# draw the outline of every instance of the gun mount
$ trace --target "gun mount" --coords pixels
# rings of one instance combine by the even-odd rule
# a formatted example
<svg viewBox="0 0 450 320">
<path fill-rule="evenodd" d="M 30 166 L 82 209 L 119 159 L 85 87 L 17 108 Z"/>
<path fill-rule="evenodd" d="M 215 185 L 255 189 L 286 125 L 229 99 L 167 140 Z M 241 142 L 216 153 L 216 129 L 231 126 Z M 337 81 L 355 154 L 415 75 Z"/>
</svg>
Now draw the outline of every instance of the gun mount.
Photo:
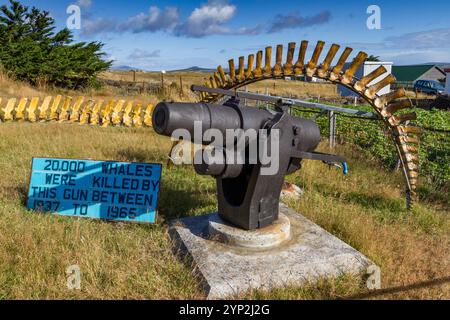
<svg viewBox="0 0 450 320">
<path fill-rule="evenodd" d="M 253 230 L 268 226 L 278 219 L 280 195 L 285 176 L 299 170 L 303 159 L 319 160 L 329 164 L 345 163 L 344 159 L 338 156 L 314 152 L 321 139 L 320 130 L 314 121 L 290 115 L 281 105 L 274 110 L 260 109 L 240 105 L 238 101 L 233 98 L 223 105 L 217 105 L 205 103 L 161 103 L 156 106 L 153 115 L 154 130 L 160 135 L 171 136 L 178 129 L 184 129 L 195 138 L 196 122 L 201 131 L 202 141 L 196 141 L 192 138 L 190 142 L 199 143 L 209 147 L 198 151 L 194 167 L 198 174 L 216 177 L 219 215 L 225 220 L 245 230 Z M 220 145 L 210 134 L 205 134 L 210 128 L 225 137 Z M 263 157 L 270 154 L 271 160 L 277 162 L 276 170 L 267 173 L 273 164 Z M 256 133 L 252 138 L 242 133 L 252 129 Z M 255 138 L 258 140 L 256 157 L 252 149 Z M 230 130 L 238 131 L 242 134 L 232 135 L 226 133 Z"/>
</svg>

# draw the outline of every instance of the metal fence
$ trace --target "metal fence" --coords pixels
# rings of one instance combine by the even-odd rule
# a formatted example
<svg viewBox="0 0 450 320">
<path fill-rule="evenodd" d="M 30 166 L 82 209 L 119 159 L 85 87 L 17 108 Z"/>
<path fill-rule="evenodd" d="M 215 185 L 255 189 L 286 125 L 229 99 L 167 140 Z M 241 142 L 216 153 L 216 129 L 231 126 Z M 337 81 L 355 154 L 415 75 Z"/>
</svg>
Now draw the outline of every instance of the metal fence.
<svg viewBox="0 0 450 320">
<path fill-rule="evenodd" d="M 391 89 L 394 90 L 398 89 L 403 88 L 406 90 L 410 91 L 414 91 L 414 82 L 412 81 L 398 81 L 392 84 L 391 85 Z"/>
</svg>

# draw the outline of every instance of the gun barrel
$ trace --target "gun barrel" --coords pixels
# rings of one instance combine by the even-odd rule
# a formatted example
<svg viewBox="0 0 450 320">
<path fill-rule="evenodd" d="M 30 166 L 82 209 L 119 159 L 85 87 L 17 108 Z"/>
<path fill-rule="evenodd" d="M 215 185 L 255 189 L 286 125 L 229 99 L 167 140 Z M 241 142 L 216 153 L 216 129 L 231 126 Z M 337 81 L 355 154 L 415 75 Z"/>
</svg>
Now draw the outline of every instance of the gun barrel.
<svg viewBox="0 0 450 320">
<path fill-rule="evenodd" d="M 232 108 L 225 107 L 220 108 L 204 103 L 170 103 L 162 102 L 157 105 L 153 114 L 153 123 L 155 131 L 160 134 L 168 136 L 171 136 L 174 131 L 181 128 L 189 131 L 192 137 L 194 136 L 194 126 L 195 122 L 200 122 L 202 125 L 202 133 L 209 129 L 214 128 L 224 132 L 228 128 L 241 128 L 241 120 L 237 112 Z"/>
<path fill-rule="evenodd" d="M 245 131 L 249 129 L 257 130 L 263 129 L 265 124 L 270 120 L 274 119 L 275 114 L 268 110 L 242 106 L 238 108 L 227 106 L 203 103 L 174 103 L 162 102 L 157 105 L 153 114 L 153 125 L 156 132 L 161 135 L 170 136 L 178 129 L 184 129 L 188 131 L 193 140 L 195 135 L 194 128 L 195 122 L 201 122 L 202 137 L 204 137 L 204 132 L 210 129 L 215 129 L 220 131 L 225 138 L 227 129 L 241 129 Z M 293 126 L 298 133 L 300 140 L 298 147 L 300 151 L 313 151 L 317 146 L 321 138 L 319 129 L 314 121 L 297 117 L 290 116 Z M 206 145 L 212 142 L 204 138 L 202 143 Z"/>
</svg>

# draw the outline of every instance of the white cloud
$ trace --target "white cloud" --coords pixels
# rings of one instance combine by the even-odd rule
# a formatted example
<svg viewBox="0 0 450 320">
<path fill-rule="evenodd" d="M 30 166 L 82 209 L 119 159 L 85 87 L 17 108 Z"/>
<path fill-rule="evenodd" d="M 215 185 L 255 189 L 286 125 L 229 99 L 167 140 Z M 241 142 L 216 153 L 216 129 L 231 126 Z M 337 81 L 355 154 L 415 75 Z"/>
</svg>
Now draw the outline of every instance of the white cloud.
<svg viewBox="0 0 450 320">
<path fill-rule="evenodd" d="M 105 32 L 127 32 L 140 33 L 147 32 L 149 33 L 161 31 L 173 35 L 181 37 L 200 38 L 213 35 L 257 35 L 265 32 L 269 33 L 273 32 L 277 32 L 287 28 L 316 25 L 327 23 L 330 19 L 331 15 L 329 11 L 324 11 L 312 16 L 302 17 L 297 13 L 293 13 L 286 15 L 276 15 L 272 21 L 267 23 L 268 27 L 261 24 L 251 26 L 231 27 L 227 24 L 235 17 L 238 8 L 227 0 L 208 0 L 207 2 L 196 8 L 192 11 L 186 20 L 181 21 L 179 7 L 167 7 L 163 9 L 156 6 L 151 6 L 147 13 L 142 12 L 134 16 L 123 22 L 109 18 L 100 18 L 96 20 L 90 20 L 86 19 L 84 35 L 90 35 Z M 90 0 L 78 0 L 81 2 L 91 3 Z"/>
<path fill-rule="evenodd" d="M 363 50 L 395 50 L 400 49 L 418 50 L 425 51 L 429 49 L 435 49 L 450 48 L 450 28 L 448 29 L 436 29 L 411 33 L 408 33 L 396 36 L 392 36 L 385 38 L 383 42 L 367 43 L 350 43 L 347 45 Z M 405 50 L 399 52 L 405 52 Z"/>
<path fill-rule="evenodd" d="M 127 32 L 127 31 L 135 33 L 163 31 L 170 31 L 177 25 L 179 18 L 179 13 L 177 8 L 173 7 L 168 7 L 162 10 L 157 7 L 153 6 L 149 8 L 148 14 L 141 13 L 128 19 L 126 22 L 120 23 L 117 19 L 109 18 L 104 18 L 102 17 L 95 20 L 85 19 L 83 23 L 83 35 L 88 36 L 95 34 L 117 32 L 115 33 Z"/>
<path fill-rule="evenodd" d="M 130 31 L 136 33 L 144 32 L 149 31 L 147 32 L 164 31 L 168 31 L 173 29 L 177 24 L 179 20 L 179 12 L 178 8 L 174 7 L 167 7 L 163 10 L 155 6 L 151 6 L 149 9 L 148 14 L 142 13 L 128 19 L 128 21 L 118 26 L 118 31 Z"/>
<path fill-rule="evenodd" d="M 450 51 L 432 49 L 418 50 L 407 50 L 403 49 L 401 50 L 389 51 L 381 55 L 384 60 L 391 61 L 398 65 L 404 65 L 420 63 L 450 63 Z"/>
<path fill-rule="evenodd" d="M 346 45 L 359 50 L 363 50 L 379 56 L 384 60 L 388 61 L 392 61 L 396 64 L 410 64 L 434 62 L 442 62 L 446 63 L 450 62 L 450 37 L 450 29 L 443 28 L 404 34 L 385 38 L 383 42 L 371 43 L 350 43 Z"/>
<path fill-rule="evenodd" d="M 210 0 L 199 8 L 195 8 L 186 21 L 177 27 L 176 32 L 177 35 L 199 38 L 213 34 L 226 34 L 233 33 L 231 29 L 225 26 L 226 23 L 233 18 L 236 12 L 236 6 L 232 5 L 225 1 Z"/>
<path fill-rule="evenodd" d="M 104 18 L 99 18 L 95 20 L 92 20 L 84 19 L 82 23 L 82 34 L 86 36 L 88 36 L 101 33 L 105 33 L 115 31 L 116 27 L 116 21 L 112 19 Z"/>
<path fill-rule="evenodd" d="M 400 47 L 405 48 L 419 48 L 423 49 L 432 48 L 450 48 L 450 28 L 444 28 L 442 29 L 436 29 L 425 31 L 411 33 L 405 34 L 400 36 L 390 37 L 386 39 L 388 46 Z"/>
<path fill-rule="evenodd" d="M 140 49 L 136 49 L 135 51 L 128 56 L 128 59 L 135 60 L 139 60 L 152 58 L 156 58 L 160 57 L 161 51 L 161 50 L 148 51 Z"/>
<path fill-rule="evenodd" d="M 311 26 L 325 24 L 329 22 L 331 18 L 331 12 L 326 10 L 312 16 L 306 16 L 302 17 L 298 12 L 292 12 L 286 15 L 277 15 L 274 20 L 268 31 L 270 33 L 278 32 L 287 29 L 302 27 L 309 27 Z"/>
<path fill-rule="evenodd" d="M 92 5 L 92 0 L 77 0 L 76 4 L 80 7 L 83 8 L 90 8 Z"/>
<path fill-rule="evenodd" d="M 171 33 L 180 36 L 199 38 L 215 34 L 258 34 L 262 32 L 262 26 L 258 25 L 254 27 L 243 27 L 236 29 L 231 29 L 225 25 L 235 16 L 237 7 L 224 0 L 209 0 L 208 2 L 193 10 L 185 22 L 181 22 L 179 10 L 177 7 L 167 7 L 163 9 L 156 6 L 151 6 L 147 13 L 142 12 L 130 18 L 125 22 L 121 23 L 115 20 L 106 18 L 100 18 L 96 20 L 86 20 L 84 34 L 89 35 L 105 32 L 131 32 L 136 33 L 161 31 Z"/>
</svg>

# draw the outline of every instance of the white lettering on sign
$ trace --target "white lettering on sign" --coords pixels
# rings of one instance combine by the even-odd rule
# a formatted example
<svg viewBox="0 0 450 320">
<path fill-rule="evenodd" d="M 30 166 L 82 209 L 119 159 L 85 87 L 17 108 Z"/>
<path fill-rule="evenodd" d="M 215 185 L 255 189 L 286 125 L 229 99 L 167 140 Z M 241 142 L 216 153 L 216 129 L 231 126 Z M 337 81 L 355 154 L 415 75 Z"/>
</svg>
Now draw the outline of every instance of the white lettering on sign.
<svg viewBox="0 0 450 320">
<path fill-rule="evenodd" d="M 136 222 L 155 223 L 157 203 L 160 185 L 161 169 L 161 164 L 130 163 L 101 161 L 55 159 L 43 158 L 34 158 L 27 204 L 29 209 L 45 212 L 51 212 L 62 215 L 103 219 Z"/>
</svg>

